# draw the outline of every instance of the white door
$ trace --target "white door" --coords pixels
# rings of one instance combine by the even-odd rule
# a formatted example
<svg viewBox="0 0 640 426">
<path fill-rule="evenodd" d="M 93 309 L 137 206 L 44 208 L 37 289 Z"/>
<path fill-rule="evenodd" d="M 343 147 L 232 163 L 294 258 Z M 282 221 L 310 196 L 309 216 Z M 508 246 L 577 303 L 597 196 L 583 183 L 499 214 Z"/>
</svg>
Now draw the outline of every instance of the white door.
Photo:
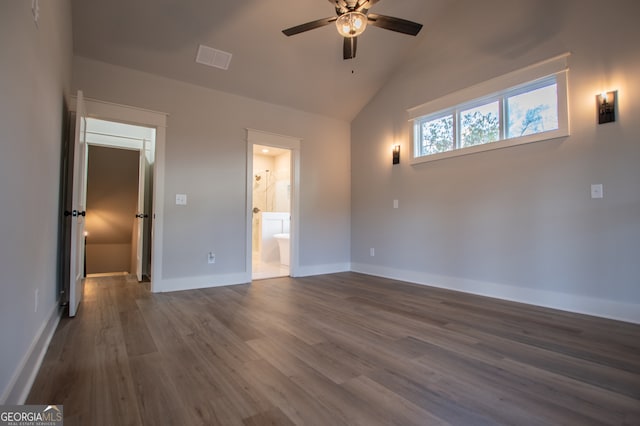
<svg viewBox="0 0 640 426">
<path fill-rule="evenodd" d="M 85 271 L 85 237 L 84 232 L 85 226 L 86 204 L 87 158 L 86 131 L 86 113 L 82 91 L 78 91 L 77 98 L 75 131 L 72 199 L 70 257 L 69 314 L 72 318 L 76 314 L 83 295 Z"/>
<path fill-rule="evenodd" d="M 143 265 L 144 231 L 145 227 L 143 222 L 148 219 L 148 215 L 145 211 L 145 182 L 147 171 L 147 141 L 143 139 L 143 145 L 139 155 L 138 196 L 135 229 L 136 235 L 135 241 L 136 247 L 136 273 L 137 279 L 140 283 L 143 278 Z"/>
</svg>

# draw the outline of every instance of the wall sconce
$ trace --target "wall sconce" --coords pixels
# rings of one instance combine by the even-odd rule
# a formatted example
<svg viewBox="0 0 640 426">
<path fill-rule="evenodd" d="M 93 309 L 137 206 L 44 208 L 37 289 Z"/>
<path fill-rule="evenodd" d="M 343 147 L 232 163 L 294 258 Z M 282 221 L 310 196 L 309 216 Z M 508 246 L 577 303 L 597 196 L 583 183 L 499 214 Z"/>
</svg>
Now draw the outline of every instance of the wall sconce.
<svg viewBox="0 0 640 426">
<path fill-rule="evenodd" d="M 393 146 L 392 157 L 392 164 L 399 164 L 400 162 L 400 146 L 401 145 L 397 144 Z"/>
<path fill-rule="evenodd" d="M 611 91 L 609 92 L 604 92 L 596 96 L 598 112 L 598 123 L 602 124 L 616 121 L 615 113 L 615 107 L 616 103 L 617 91 Z"/>
</svg>

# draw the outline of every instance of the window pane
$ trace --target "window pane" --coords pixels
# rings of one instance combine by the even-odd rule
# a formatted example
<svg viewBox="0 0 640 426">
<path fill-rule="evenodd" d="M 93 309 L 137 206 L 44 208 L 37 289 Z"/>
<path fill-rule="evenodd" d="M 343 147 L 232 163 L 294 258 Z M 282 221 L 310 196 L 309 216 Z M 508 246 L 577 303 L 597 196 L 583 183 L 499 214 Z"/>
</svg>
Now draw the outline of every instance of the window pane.
<svg viewBox="0 0 640 426">
<path fill-rule="evenodd" d="M 454 146 L 453 139 L 453 115 L 449 115 L 435 120 L 420 122 L 420 145 L 421 155 L 428 155 L 452 150 Z"/>
<path fill-rule="evenodd" d="M 511 138 L 529 135 L 558 129 L 557 86 L 554 82 L 554 84 L 507 98 L 507 107 L 509 120 L 507 130 L 507 138 Z"/>
<path fill-rule="evenodd" d="M 499 111 L 499 104 L 496 100 L 495 102 L 466 110 L 460 111 L 461 123 L 461 139 L 460 137 L 461 147 L 465 147 L 492 142 L 499 140 L 500 134 Z"/>
</svg>

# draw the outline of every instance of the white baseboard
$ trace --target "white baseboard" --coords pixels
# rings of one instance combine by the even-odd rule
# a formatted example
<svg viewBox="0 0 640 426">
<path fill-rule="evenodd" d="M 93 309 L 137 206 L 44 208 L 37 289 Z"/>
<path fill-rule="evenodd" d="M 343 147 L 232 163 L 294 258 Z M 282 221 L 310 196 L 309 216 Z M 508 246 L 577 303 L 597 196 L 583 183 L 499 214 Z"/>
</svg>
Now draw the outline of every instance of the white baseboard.
<svg viewBox="0 0 640 426">
<path fill-rule="evenodd" d="M 347 272 L 351 270 L 351 263 L 338 263 L 336 264 L 313 265 L 309 266 L 300 266 L 296 269 L 295 273 L 295 277 L 303 277 L 317 275 L 336 273 L 343 272 Z"/>
<path fill-rule="evenodd" d="M 473 280 L 462 278 L 436 275 L 418 271 L 412 271 L 360 263 L 340 263 L 297 267 L 295 277 L 302 277 L 351 271 L 424 285 L 479 295 L 566 311 L 640 324 L 640 305 L 636 304 L 566 293 Z M 154 292 L 167 292 L 250 283 L 252 278 L 247 272 L 209 276 L 168 279 L 161 280 L 152 287 Z"/>
<path fill-rule="evenodd" d="M 241 284 L 250 283 L 252 279 L 251 275 L 245 272 L 205 276 L 189 277 L 169 279 L 164 279 L 156 281 L 152 280 L 151 288 L 153 292 L 167 292 L 206 288 Z M 350 263 L 340 263 L 338 264 L 330 264 L 306 266 L 299 266 L 296 270 L 293 276 L 300 277 L 351 271 L 351 267 Z"/>
<path fill-rule="evenodd" d="M 152 287 L 153 292 L 167 292 L 206 288 L 233 285 L 242 284 L 251 282 L 251 276 L 245 272 L 240 273 L 222 274 L 217 275 L 190 277 L 168 279 L 164 279 L 157 281 L 152 280 Z"/>
<path fill-rule="evenodd" d="M 0 399 L 0 405 L 22 405 L 26 400 L 42 363 L 50 342 L 55 332 L 61 317 L 63 310 L 56 302 L 45 322 L 39 330 L 6 389 L 4 390 Z"/>
<path fill-rule="evenodd" d="M 435 275 L 417 271 L 410 271 L 367 264 L 353 263 L 351 271 L 440 288 L 458 291 L 506 300 L 577 313 L 640 324 L 640 305 L 636 304 L 565 293 L 486 282 L 453 277 Z"/>
</svg>

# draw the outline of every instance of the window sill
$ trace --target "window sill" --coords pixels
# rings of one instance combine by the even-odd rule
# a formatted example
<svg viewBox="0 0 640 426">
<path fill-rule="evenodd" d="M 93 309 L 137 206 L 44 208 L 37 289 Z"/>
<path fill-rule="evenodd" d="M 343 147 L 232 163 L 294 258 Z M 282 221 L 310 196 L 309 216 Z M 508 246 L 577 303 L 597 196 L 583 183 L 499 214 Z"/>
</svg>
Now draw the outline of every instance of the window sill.
<svg viewBox="0 0 640 426">
<path fill-rule="evenodd" d="M 540 133 L 527 136 L 503 140 L 486 144 L 457 149 L 450 151 L 434 154 L 411 158 L 410 164 L 414 165 L 456 157 L 472 154 L 515 146 L 567 137 L 570 135 L 568 129 L 560 129 L 552 131 Z"/>
</svg>

